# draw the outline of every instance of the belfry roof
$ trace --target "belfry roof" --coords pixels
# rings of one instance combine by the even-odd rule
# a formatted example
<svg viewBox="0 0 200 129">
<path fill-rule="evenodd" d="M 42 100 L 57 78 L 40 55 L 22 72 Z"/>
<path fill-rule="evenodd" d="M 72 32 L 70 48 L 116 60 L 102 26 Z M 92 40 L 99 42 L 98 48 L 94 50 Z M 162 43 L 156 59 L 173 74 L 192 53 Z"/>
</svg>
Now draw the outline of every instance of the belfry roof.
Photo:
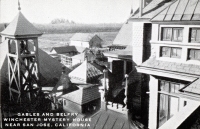
<svg viewBox="0 0 200 129">
<path fill-rule="evenodd" d="M 12 22 L 7 26 L 5 30 L 1 32 L 2 35 L 15 36 L 13 37 L 29 36 L 39 36 L 43 34 L 35 28 L 32 23 L 29 22 L 20 11 L 19 12 Z"/>
</svg>

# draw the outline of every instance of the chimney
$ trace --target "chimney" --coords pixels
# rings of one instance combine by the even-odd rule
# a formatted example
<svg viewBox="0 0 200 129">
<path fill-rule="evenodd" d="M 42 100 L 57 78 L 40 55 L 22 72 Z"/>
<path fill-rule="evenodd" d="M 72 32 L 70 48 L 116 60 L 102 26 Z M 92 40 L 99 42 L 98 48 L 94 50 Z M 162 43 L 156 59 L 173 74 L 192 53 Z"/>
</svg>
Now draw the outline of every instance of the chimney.
<svg viewBox="0 0 200 129">
<path fill-rule="evenodd" d="M 139 18 L 141 18 L 143 13 L 143 11 L 145 0 L 139 0 Z"/>
</svg>

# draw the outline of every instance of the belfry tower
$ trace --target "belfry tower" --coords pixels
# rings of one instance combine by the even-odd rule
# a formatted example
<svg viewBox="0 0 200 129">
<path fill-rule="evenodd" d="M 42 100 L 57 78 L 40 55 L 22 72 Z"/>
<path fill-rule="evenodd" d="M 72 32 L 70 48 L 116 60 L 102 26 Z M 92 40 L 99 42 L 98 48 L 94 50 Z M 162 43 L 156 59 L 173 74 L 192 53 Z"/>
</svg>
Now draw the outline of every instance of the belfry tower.
<svg viewBox="0 0 200 129">
<path fill-rule="evenodd" d="M 39 69 L 38 56 L 38 37 L 42 35 L 42 33 L 37 30 L 24 16 L 21 12 L 21 9 L 19 5 L 19 12 L 12 22 L 9 24 L 5 30 L 1 32 L 2 36 L 4 36 L 8 43 L 8 52 L 7 56 L 8 60 L 8 66 L 9 90 L 10 98 L 11 102 L 21 103 L 24 99 L 31 101 L 34 95 L 35 89 L 39 88 L 38 82 L 39 78 L 39 73 L 40 73 Z"/>
</svg>

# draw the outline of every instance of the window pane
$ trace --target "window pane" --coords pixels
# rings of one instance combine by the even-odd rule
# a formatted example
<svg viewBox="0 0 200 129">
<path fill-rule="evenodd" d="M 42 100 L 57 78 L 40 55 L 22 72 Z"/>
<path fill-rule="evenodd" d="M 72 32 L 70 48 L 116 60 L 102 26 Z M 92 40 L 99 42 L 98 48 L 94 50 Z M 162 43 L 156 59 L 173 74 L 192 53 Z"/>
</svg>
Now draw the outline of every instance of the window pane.
<svg viewBox="0 0 200 129">
<path fill-rule="evenodd" d="M 173 31 L 173 40 L 178 41 L 182 41 L 182 36 L 183 30 L 181 29 L 174 28 Z"/>
<path fill-rule="evenodd" d="M 182 41 L 183 35 L 183 30 L 181 29 L 179 29 L 178 34 L 178 40 L 181 41 Z"/>
<path fill-rule="evenodd" d="M 170 92 L 173 93 L 178 93 L 178 92 L 180 89 L 180 85 L 175 83 L 171 83 L 170 86 Z"/>
<path fill-rule="evenodd" d="M 197 32 L 196 37 L 196 41 L 200 41 L 200 29 L 198 29 Z"/>
<path fill-rule="evenodd" d="M 163 39 L 165 41 L 170 41 L 171 40 L 172 32 L 172 28 L 163 28 L 162 40 Z"/>
<path fill-rule="evenodd" d="M 194 59 L 195 58 L 194 51 L 195 50 L 189 50 L 189 59 Z"/>
<path fill-rule="evenodd" d="M 169 108 L 170 106 L 169 113 L 168 119 L 170 119 L 177 111 L 178 113 L 178 106 L 179 102 L 178 98 L 170 96 L 169 99 L 170 99 L 169 102 L 169 106 L 170 104 Z"/>
<path fill-rule="evenodd" d="M 172 48 L 172 50 L 171 57 L 180 58 L 181 56 L 181 49 L 179 48 Z"/>
<path fill-rule="evenodd" d="M 190 49 L 189 52 L 188 59 L 193 60 L 200 60 L 200 50 L 194 49 Z"/>
<path fill-rule="evenodd" d="M 190 33 L 191 40 L 190 38 L 191 42 L 200 42 L 200 28 L 192 28 L 191 31 L 191 35 Z"/>
<path fill-rule="evenodd" d="M 161 50 L 161 56 L 164 57 L 170 57 L 170 51 L 171 51 L 169 47 L 162 47 Z"/>
<path fill-rule="evenodd" d="M 160 94 L 160 100 L 159 115 L 159 122 L 158 120 L 159 124 L 158 122 L 159 126 L 159 127 L 164 124 L 167 120 L 168 112 L 168 96 L 163 94 Z"/>
<path fill-rule="evenodd" d="M 192 29 L 191 34 L 191 41 L 195 41 L 196 34 L 196 30 Z"/>
</svg>

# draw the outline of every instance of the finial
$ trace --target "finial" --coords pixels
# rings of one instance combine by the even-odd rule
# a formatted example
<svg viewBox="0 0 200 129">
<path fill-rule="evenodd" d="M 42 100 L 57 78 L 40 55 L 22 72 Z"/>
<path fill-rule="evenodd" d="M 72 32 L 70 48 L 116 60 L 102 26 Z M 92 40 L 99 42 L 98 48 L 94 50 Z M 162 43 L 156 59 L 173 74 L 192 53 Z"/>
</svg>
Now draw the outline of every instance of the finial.
<svg viewBox="0 0 200 129">
<path fill-rule="evenodd" d="M 105 73 L 108 71 L 105 69 L 102 71 Z"/>
<path fill-rule="evenodd" d="M 20 5 L 20 1 L 18 0 L 18 8 L 19 12 L 21 9 Z"/>
<path fill-rule="evenodd" d="M 130 16 L 131 15 L 133 14 L 133 7 L 131 6 Z"/>
</svg>

